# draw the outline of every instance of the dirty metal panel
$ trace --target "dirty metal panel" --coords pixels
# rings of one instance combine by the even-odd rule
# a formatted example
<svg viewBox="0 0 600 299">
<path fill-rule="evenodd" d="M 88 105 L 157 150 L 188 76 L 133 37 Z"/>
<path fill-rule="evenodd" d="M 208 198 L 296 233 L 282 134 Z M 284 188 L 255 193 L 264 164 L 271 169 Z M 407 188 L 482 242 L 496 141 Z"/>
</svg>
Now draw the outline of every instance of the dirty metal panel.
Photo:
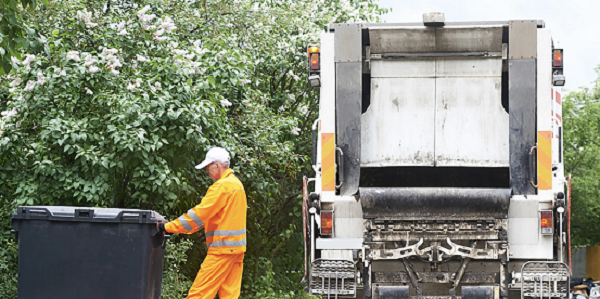
<svg viewBox="0 0 600 299">
<path fill-rule="evenodd" d="M 434 166 L 434 158 L 435 78 L 373 78 L 371 82 L 371 102 L 366 112 L 362 115 L 361 154 L 361 167 L 408 166 Z"/>
<path fill-rule="evenodd" d="M 537 59 L 537 21 L 533 20 L 518 20 L 509 22 L 509 59 Z"/>
<path fill-rule="evenodd" d="M 435 160 L 436 166 L 485 167 L 509 167 L 508 115 L 502 106 L 501 99 L 501 76 L 493 77 L 449 77 L 436 79 L 436 103 Z M 498 76 L 502 61 L 498 60 Z"/>
<path fill-rule="evenodd" d="M 410 232 L 408 239 L 411 242 L 415 242 L 421 239 L 428 241 L 443 241 L 449 238 L 453 240 L 497 240 L 499 235 L 498 231 L 471 231 L 467 232 L 463 231 L 457 231 L 447 230 L 449 231 L 431 232 L 419 232 L 415 233 L 411 231 L 375 231 L 369 232 L 369 236 L 373 242 L 396 241 L 403 241 L 407 240 L 407 232 Z"/>
<path fill-rule="evenodd" d="M 510 259 L 552 259 L 553 253 L 552 236 L 541 236 L 539 230 L 540 224 L 539 213 L 540 205 L 538 196 L 532 195 L 526 196 L 512 196 L 508 216 L 509 217 L 508 226 L 508 238 L 510 246 Z"/>
<path fill-rule="evenodd" d="M 369 29 L 370 39 L 370 48 L 371 54 L 393 53 L 412 52 L 431 52 L 435 50 L 436 43 L 435 38 L 435 28 L 418 28 L 414 29 Z"/>
<path fill-rule="evenodd" d="M 536 190 L 529 182 L 529 152 L 536 142 L 536 63 L 536 59 L 520 59 L 518 60 L 509 60 L 509 120 L 510 174 L 510 185 L 515 195 L 535 194 Z"/>
<path fill-rule="evenodd" d="M 495 299 L 499 298 L 498 293 L 499 295 L 499 288 L 496 286 L 462 286 L 461 291 L 462 299 Z"/>
<path fill-rule="evenodd" d="M 354 195 L 358 190 L 358 186 L 360 175 L 361 133 L 362 77 L 362 62 L 346 62 L 344 63 L 336 63 L 336 145 L 341 148 L 343 155 L 343 159 L 337 163 L 343 163 L 344 173 L 344 177 L 339 179 L 342 184 L 340 191 L 340 195 Z"/>
<path fill-rule="evenodd" d="M 435 58 L 428 58 L 430 59 L 406 60 L 375 60 L 371 61 L 371 78 L 434 78 L 436 66 Z"/>
<path fill-rule="evenodd" d="M 436 51 L 447 52 L 463 52 L 461 51 L 476 52 L 480 51 L 487 52 L 502 52 L 502 26 L 497 27 L 462 28 L 436 28 L 435 38 L 436 42 Z"/>
<path fill-rule="evenodd" d="M 378 296 L 375 296 L 375 298 L 382 299 L 408 299 L 409 297 L 409 287 L 407 286 L 375 286 L 374 289 Z"/>
<path fill-rule="evenodd" d="M 364 218 L 391 219 L 418 219 L 422 217 L 432 218 L 436 216 L 439 220 L 448 219 L 476 219 L 503 218 L 507 217 L 510 200 L 510 189 L 472 188 L 360 188 L 361 201 Z"/>
<path fill-rule="evenodd" d="M 461 280 L 462 283 L 480 283 L 495 284 L 499 283 L 499 273 L 495 272 L 465 272 Z M 375 271 L 373 274 L 373 283 L 411 283 L 409 276 L 406 272 L 391 272 Z M 455 273 L 449 272 L 416 272 L 420 283 L 451 283 L 452 275 Z"/>
<path fill-rule="evenodd" d="M 457 58 L 437 59 L 435 69 L 437 78 L 438 77 L 501 77 L 501 72 L 502 62 L 501 57 L 492 58 L 491 56 L 487 58 Z"/>
<path fill-rule="evenodd" d="M 335 62 L 362 62 L 362 43 L 361 24 L 358 24 L 333 24 L 331 28 L 335 30 Z"/>
</svg>

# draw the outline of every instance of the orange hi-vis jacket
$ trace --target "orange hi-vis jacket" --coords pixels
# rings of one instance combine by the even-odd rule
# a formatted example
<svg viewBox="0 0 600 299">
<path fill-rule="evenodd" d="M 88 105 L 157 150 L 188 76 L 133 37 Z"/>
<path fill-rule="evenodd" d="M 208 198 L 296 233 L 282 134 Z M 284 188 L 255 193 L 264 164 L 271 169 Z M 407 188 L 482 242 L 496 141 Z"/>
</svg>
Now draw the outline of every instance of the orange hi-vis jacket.
<svg viewBox="0 0 600 299">
<path fill-rule="evenodd" d="M 222 175 L 209 189 L 199 205 L 194 207 L 174 221 L 165 224 L 165 230 L 170 233 L 183 233 L 190 234 L 205 228 L 206 241 L 208 248 L 208 254 L 240 254 L 246 252 L 246 224 L 247 200 L 243 186 L 239 179 L 233 175 L 232 169 L 227 169 Z"/>
</svg>

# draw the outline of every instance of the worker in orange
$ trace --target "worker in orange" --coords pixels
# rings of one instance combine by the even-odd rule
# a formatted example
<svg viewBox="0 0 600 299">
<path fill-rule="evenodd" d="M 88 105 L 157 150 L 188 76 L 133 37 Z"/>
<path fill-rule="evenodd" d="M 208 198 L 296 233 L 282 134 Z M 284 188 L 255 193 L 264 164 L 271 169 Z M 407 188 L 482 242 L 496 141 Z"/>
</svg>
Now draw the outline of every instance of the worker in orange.
<svg viewBox="0 0 600 299">
<path fill-rule="evenodd" d="M 204 228 L 208 250 L 208 254 L 203 263 L 189 292 L 187 299 L 213 299 L 218 292 L 221 299 L 238 298 L 240 295 L 244 254 L 246 250 L 246 223 L 247 201 L 243 185 L 230 168 L 230 155 L 224 148 L 216 147 L 209 150 L 204 161 L 195 168 L 200 169 L 205 168 L 211 179 L 216 180 L 209 189 L 199 205 L 192 208 L 177 219 L 168 223 L 157 223 L 158 230 L 162 232 L 191 234 Z"/>
</svg>

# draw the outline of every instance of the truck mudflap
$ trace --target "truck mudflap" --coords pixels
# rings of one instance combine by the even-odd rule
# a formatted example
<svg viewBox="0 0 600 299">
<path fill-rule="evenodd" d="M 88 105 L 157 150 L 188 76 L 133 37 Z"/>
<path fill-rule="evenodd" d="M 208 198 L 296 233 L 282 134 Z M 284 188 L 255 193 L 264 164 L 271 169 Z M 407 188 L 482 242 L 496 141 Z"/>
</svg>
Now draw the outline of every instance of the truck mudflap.
<svg viewBox="0 0 600 299">
<path fill-rule="evenodd" d="M 311 295 L 319 295 L 323 298 L 356 298 L 356 266 L 352 261 L 344 260 L 329 260 L 317 259 L 312 264 L 310 271 L 310 291 Z"/>
<path fill-rule="evenodd" d="M 468 219 L 481 217 L 502 219 L 507 218 L 511 192 L 510 188 L 411 188 L 389 187 L 366 187 L 359 189 L 364 218 L 391 219 L 419 219 L 436 217 Z"/>
</svg>

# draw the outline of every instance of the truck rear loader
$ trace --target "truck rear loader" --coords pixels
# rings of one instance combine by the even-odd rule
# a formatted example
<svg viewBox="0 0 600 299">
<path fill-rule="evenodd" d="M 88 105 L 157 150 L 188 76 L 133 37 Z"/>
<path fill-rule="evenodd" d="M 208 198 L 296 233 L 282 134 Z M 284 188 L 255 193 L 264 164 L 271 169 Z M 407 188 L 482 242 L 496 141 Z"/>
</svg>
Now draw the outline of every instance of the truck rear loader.
<svg viewBox="0 0 600 299">
<path fill-rule="evenodd" d="M 318 43 L 307 46 L 310 86 L 320 88 L 319 116 L 313 127 L 313 178 L 304 178 L 304 224 L 307 292 L 325 298 L 430 298 L 497 299 L 534 297 L 543 298 L 567 298 L 569 294 L 569 212 L 568 183 L 564 176 L 562 148 L 562 115 L 560 86 L 564 86 L 563 51 L 557 47 L 543 20 L 524 20 L 489 22 L 446 22 L 442 13 L 423 14 L 423 23 L 330 24 Z"/>
</svg>

